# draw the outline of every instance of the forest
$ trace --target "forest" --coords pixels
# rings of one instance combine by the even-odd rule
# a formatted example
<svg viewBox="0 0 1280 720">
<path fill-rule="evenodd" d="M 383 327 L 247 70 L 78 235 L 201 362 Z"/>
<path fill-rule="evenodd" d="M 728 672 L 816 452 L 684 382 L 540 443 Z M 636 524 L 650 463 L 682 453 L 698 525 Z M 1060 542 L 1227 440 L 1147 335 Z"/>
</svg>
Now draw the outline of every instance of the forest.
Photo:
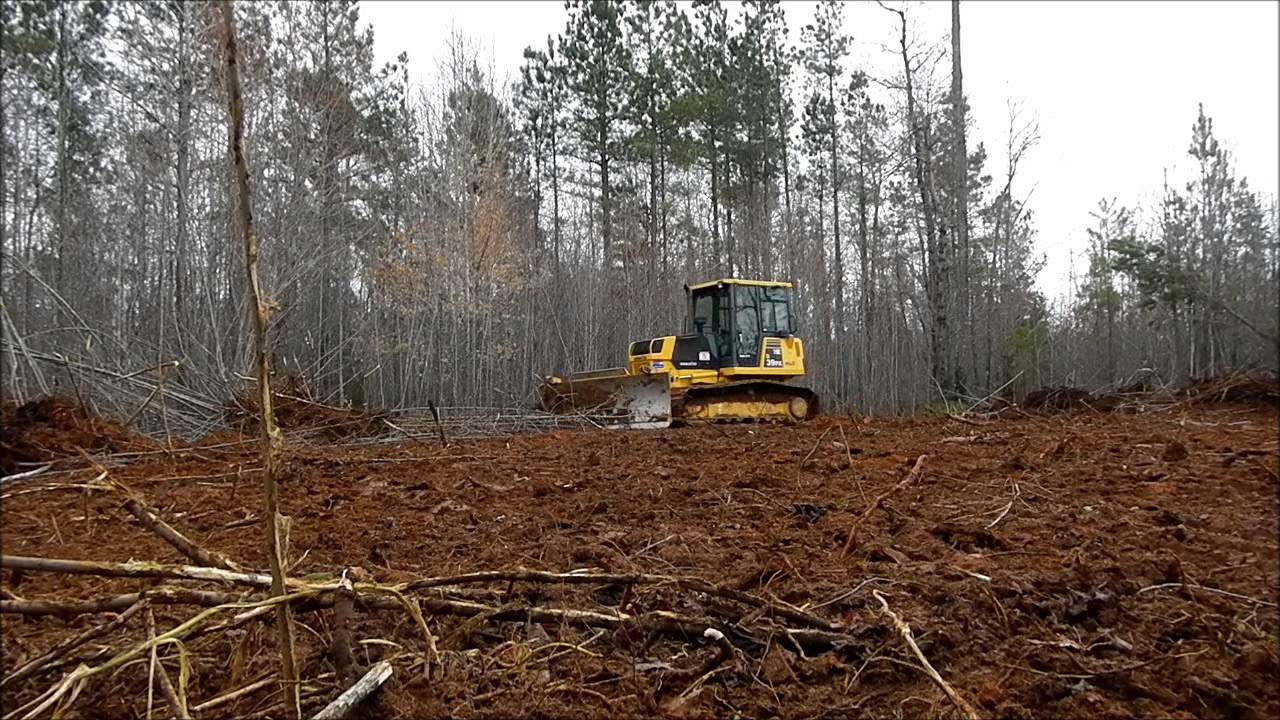
<svg viewBox="0 0 1280 720">
<path fill-rule="evenodd" d="M 239 3 L 247 146 L 277 372 L 303 378 L 315 396 L 338 406 L 525 406 L 543 374 L 618 364 L 631 340 L 682 331 L 684 283 L 729 276 L 794 280 L 799 333 L 807 342 L 811 382 L 829 408 L 912 414 L 942 401 L 1063 384 L 1093 388 L 1172 381 L 1276 363 L 1277 214 L 1275 200 L 1252 189 L 1216 136 L 1210 107 L 1187 113 L 1187 147 L 1169 147 L 1170 164 L 1188 158 L 1197 170 L 1186 186 L 1166 186 L 1154 208 L 1103 197 L 1086 228 L 1039 228 L 1025 201 L 1033 179 L 1019 174 L 1020 160 L 1037 150 L 1038 128 L 1023 116 L 981 120 L 1008 129 L 1001 168 L 988 161 L 988 149 L 967 139 L 958 12 L 949 38 L 917 36 L 909 7 L 889 7 L 900 36 L 877 39 L 898 56 L 895 76 L 873 77 L 852 65 L 842 3 L 825 0 L 798 36 L 791 36 L 782 2 L 569 2 L 565 31 L 524 52 L 519 79 L 500 85 L 474 43 L 461 35 L 414 62 L 435 68 L 427 85 L 410 82 L 408 58 L 378 68 L 358 1 Z M 3 2 L 3 304 L 5 391 L 19 401 L 69 381 L 52 356 L 121 374 L 164 363 L 166 387 L 197 397 L 224 397 L 249 366 L 248 321 L 216 23 L 203 2 L 7 2 Z M 1070 231 L 1089 234 L 1087 262 L 1071 270 L 1072 298 L 1052 304 L 1037 288 L 1038 240 Z"/>
</svg>

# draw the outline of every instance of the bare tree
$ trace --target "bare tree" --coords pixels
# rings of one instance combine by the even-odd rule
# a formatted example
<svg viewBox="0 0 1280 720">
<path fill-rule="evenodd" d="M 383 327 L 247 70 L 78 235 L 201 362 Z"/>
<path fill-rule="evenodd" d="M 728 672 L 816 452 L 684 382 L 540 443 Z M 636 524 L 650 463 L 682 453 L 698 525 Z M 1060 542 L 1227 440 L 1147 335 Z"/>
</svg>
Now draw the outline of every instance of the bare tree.
<svg viewBox="0 0 1280 720">
<path fill-rule="evenodd" d="M 287 520 L 280 512 L 276 473 L 284 438 L 275 424 L 270 377 L 269 305 L 261 289 L 258 268 L 258 246 L 254 235 L 249 172 L 244 145 L 244 114 L 239 75 L 234 12 L 231 0 L 221 0 L 218 5 L 225 34 L 225 53 L 230 149 L 237 181 L 240 230 L 243 241 L 246 274 L 252 302 L 260 419 L 260 434 L 265 504 L 263 520 L 272 579 L 271 594 L 277 598 L 286 594 L 285 561 L 281 532 Z M 301 718 L 298 676 L 294 655 L 291 611 L 287 601 L 277 604 L 277 627 L 279 651 L 281 655 L 281 680 L 286 699 L 285 705 L 287 716 Z"/>
</svg>

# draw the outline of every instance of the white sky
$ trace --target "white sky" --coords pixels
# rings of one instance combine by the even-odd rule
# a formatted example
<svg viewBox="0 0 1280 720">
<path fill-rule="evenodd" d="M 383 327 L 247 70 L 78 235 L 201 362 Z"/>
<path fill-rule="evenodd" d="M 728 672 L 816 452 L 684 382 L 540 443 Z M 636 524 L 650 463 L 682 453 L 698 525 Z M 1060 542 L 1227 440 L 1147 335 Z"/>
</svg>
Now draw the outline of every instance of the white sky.
<svg viewBox="0 0 1280 720">
<path fill-rule="evenodd" d="M 984 141 L 989 151 L 988 171 L 1001 183 L 1010 102 L 1039 124 L 1040 141 L 1020 166 L 1017 185 L 1033 210 L 1047 264 L 1038 281 L 1051 298 L 1066 292 L 1069 252 L 1081 253 L 1091 212 L 1101 197 L 1114 197 L 1124 204 L 1148 206 L 1159 198 L 1164 168 L 1169 168 L 1170 183 L 1180 187 L 1190 167 L 1186 153 L 1199 101 L 1214 120 L 1215 132 L 1253 188 L 1274 197 L 1280 182 L 1280 2 L 1080 2 L 961 0 L 963 78 L 977 132 L 969 147 Z M 515 80 L 526 45 L 543 46 L 548 35 L 563 31 L 566 14 L 559 0 L 441 2 L 364 0 L 361 17 L 374 25 L 376 58 L 383 62 L 407 51 L 412 79 L 429 77 L 452 29 L 478 42 L 482 55 L 490 55 L 499 80 Z M 854 37 L 852 64 L 886 80 L 901 67 L 893 51 L 897 41 L 896 17 L 870 2 L 849 2 L 846 8 L 846 31 Z M 951 3 L 932 0 L 908 6 L 917 37 L 923 42 L 947 42 Z M 812 18 L 814 2 L 784 2 L 792 43 L 799 41 L 800 27 Z"/>
</svg>

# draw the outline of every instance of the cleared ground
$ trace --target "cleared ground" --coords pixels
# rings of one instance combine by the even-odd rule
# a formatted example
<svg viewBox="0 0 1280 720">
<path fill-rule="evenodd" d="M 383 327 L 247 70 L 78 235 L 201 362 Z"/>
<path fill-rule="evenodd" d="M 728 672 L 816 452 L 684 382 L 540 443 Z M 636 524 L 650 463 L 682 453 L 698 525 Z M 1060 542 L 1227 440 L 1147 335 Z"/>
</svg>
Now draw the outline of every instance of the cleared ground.
<svg viewBox="0 0 1280 720">
<path fill-rule="evenodd" d="M 397 671 L 369 710 L 379 717 L 652 717 L 960 716 L 956 705 L 927 677 L 873 592 L 909 625 L 921 652 L 958 695 L 985 716 L 1262 718 L 1280 715 L 1277 508 L 1277 413 L 1273 405 L 1175 403 L 1142 412 L 1047 412 L 994 421 L 823 418 L 803 426 L 700 426 L 648 432 L 568 431 L 464 442 L 290 447 L 281 501 L 291 518 L 292 574 L 325 583 L 347 566 L 384 585 L 420 578 L 516 567 L 697 578 L 747 595 L 714 594 L 678 582 L 466 583 L 418 594 L 437 652 L 405 610 L 386 603 L 358 607 L 353 627 L 361 665 L 394 654 Z M 158 453 L 155 445 L 98 427 L 110 451 L 146 450 L 149 454 L 61 462 L 39 477 L 5 485 L 0 536 L 4 554 L 91 560 L 189 562 L 123 510 L 121 492 L 68 487 L 105 476 L 135 491 L 191 539 L 250 568 L 264 568 L 256 446 L 244 442 Z M 255 621 L 188 640 L 190 706 L 271 675 L 277 664 L 271 624 Z M 12 599 L 73 601 L 176 585 L 247 594 L 230 585 L 5 571 L 2 585 Z M 112 615 L 4 616 L 2 645 L 5 674 Z M 92 679 L 71 706 L 71 716 L 145 716 L 148 668 L 146 656 Z M 313 709 L 335 696 L 332 609 L 299 609 L 298 647 Z M 141 615 L 54 667 L 4 689 L 5 711 L 39 696 L 79 661 L 94 666 L 147 636 Z M 200 716 L 280 715 L 278 694 L 265 687 Z M 656 629 L 662 610 L 723 630 L 735 646 L 730 653 L 690 629 Z M 156 630 L 161 634 L 197 614 L 198 607 L 155 604 Z M 535 609 L 567 609 L 639 620 L 614 623 L 549 619 Z M 456 603 L 448 613 L 429 598 L 492 607 L 469 622 Z M 178 678 L 177 650 L 169 645 L 160 652 L 171 677 Z"/>
</svg>

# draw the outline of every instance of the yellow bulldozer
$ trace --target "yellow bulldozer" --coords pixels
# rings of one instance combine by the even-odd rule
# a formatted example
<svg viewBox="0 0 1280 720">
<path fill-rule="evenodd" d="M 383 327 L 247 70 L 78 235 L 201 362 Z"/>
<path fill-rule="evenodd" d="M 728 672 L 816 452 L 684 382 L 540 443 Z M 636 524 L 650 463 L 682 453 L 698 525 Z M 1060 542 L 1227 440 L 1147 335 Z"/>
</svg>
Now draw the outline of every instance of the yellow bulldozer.
<svg viewBox="0 0 1280 720">
<path fill-rule="evenodd" d="M 811 389 L 790 382 L 805 376 L 803 341 L 796 336 L 790 300 L 793 286 L 790 282 L 735 279 L 720 279 L 685 286 L 687 304 L 686 333 L 632 342 L 628 349 L 628 365 L 546 378 L 541 391 L 542 409 L 557 413 L 578 413 L 602 420 L 611 427 L 660 428 L 688 419 L 711 421 L 805 421 L 818 414 L 818 397 Z"/>
</svg>

